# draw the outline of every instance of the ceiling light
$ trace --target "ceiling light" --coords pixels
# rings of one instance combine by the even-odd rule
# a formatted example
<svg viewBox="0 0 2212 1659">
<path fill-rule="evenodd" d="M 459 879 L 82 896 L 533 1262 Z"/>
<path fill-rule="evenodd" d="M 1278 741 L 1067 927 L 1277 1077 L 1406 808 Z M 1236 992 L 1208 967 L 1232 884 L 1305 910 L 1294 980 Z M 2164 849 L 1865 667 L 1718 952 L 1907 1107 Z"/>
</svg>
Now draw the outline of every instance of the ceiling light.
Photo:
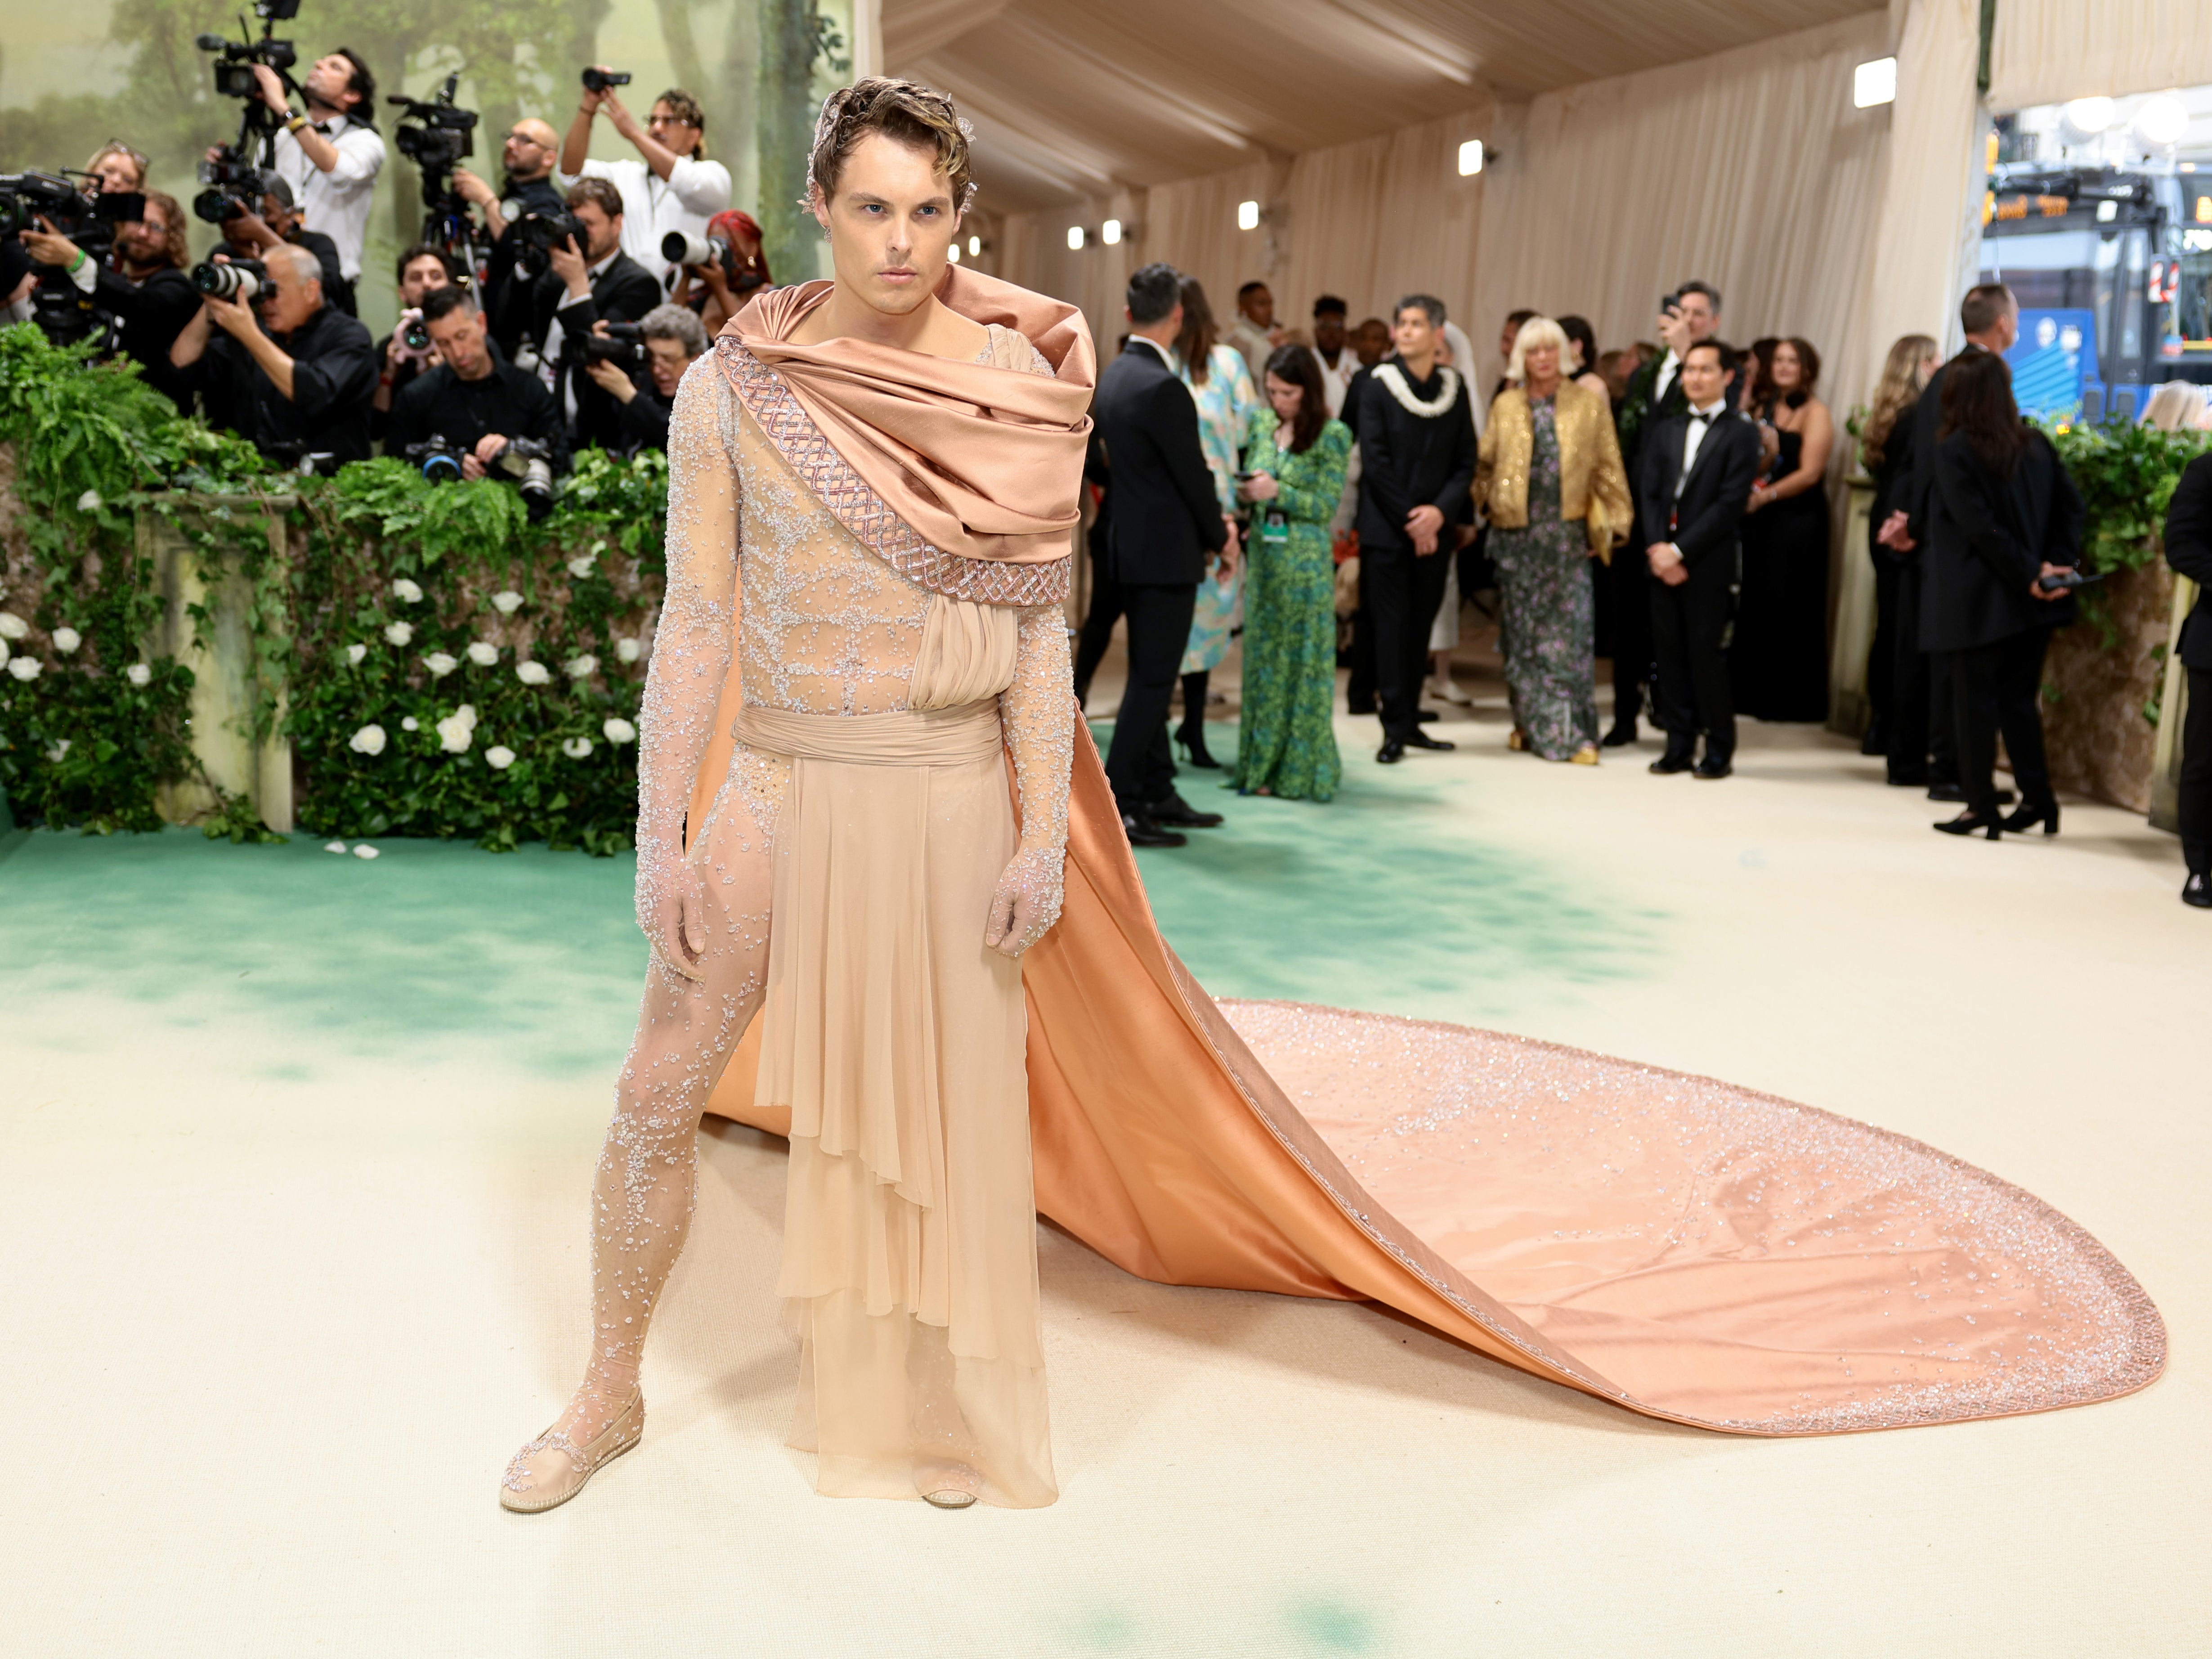
<svg viewBox="0 0 2212 1659">
<path fill-rule="evenodd" d="M 1256 200 L 1246 200 L 1238 204 L 1237 211 L 1237 221 L 1239 230 L 1252 230 L 1257 228 L 1260 219 L 1260 205 Z"/>
<path fill-rule="evenodd" d="M 1103 244 L 1109 246 L 1117 245 L 1121 241 L 1123 228 L 1121 220 L 1109 217 L 1103 222 L 1100 239 Z"/>
<path fill-rule="evenodd" d="M 1085 246 L 1085 236 L 1084 229 L 1079 226 L 1069 228 L 1067 234 L 1067 246 L 1072 251 L 1079 251 Z"/>
<path fill-rule="evenodd" d="M 2117 112 L 2113 99 L 2103 96 L 2093 96 L 2070 101 L 2065 106 L 2067 119 L 2080 131 L 2087 135 L 2100 134 L 2112 125 Z"/>
<path fill-rule="evenodd" d="M 1485 153 L 1483 142 L 1477 139 L 1462 142 L 1458 147 L 1457 165 L 1460 176 L 1465 177 L 1480 174 L 1484 165 Z"/>
<path fill-rule="evenodd" d="M 2182 137 L 2189 126 L 2189 112 L 2178 97 L 2162 93 L 2146 100 L 2136 112 L 2135 126 L 2142 137 L 2155 147 L 2176 144 Z"/>
<path fill-rule="evenodd" d="M 981 249 L 981 240 L 980 235 L 971 235 L 968 242 L 968 252 L 970 256 L 980 256 Z"/>
<path fill-rule="evenodd" d="M 957 264 L 961 259 L 961 250 L 957 242 L 949 246 L 949 257 L 951 263 Z"/>
<path fill-rule="evenodd" d="M 1860 64 L 1855 68 L 1853 93 L 1854 106 L 1862 109 L 1893 103 L 1896 98 L 1897 84 L 1897 58 L 1893 56 Z"/>
</svg>

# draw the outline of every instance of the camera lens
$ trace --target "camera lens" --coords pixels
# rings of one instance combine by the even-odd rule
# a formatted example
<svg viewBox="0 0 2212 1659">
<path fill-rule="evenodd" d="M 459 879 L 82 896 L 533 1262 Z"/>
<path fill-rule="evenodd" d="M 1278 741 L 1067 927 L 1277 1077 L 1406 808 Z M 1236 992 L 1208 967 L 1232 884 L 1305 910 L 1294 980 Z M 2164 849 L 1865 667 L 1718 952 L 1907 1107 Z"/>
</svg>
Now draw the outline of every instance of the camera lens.
<svg viewBox="0 0 2212 1659">
<path fill-rule="evenodd" d="M 431 349 L 432 342 L 425 322 L 418 318 L 409 320 L 401 327 L 401 342 L 407 349 L 416 352 L 427 352 Z"/>
<path fill-rule="evenodd" d="M 252 300 L 260 292 L 262 284 L 256 273 L 239 264 L 209 261 L 194 267 L 191 276 L 194 286 L 202 294 L 227 300 Z"/>
<path fill-rule="evenodd" d="M 434 453 L 425 456 L 421 464 L 422 475 L 431 483 L 458 482 L 463 477 L 461 463 L 457 456 L 446 453 Z"/>
</svg>

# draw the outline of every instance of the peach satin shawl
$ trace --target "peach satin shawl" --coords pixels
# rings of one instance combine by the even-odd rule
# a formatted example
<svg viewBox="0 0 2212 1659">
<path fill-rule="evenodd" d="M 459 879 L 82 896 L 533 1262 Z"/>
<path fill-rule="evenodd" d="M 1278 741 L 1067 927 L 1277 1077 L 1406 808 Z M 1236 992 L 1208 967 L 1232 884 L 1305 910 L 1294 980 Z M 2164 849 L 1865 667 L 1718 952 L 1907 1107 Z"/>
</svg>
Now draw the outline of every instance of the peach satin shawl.
<svg viewBox="0 0 2212 1659">
<path fill-rule="evenodd" d="M 722 332 L 775 372 L 837 453 L 900 519 L 940 553 L 1026 565 L 1066 557 L 1079 517 L 1079 495 L 1095 374 L 1092 343 L 1079 309 L 954 264 L 937 295 L 951 309 L 981 325 L 998 324 L 1024 334 L 1053 367 L 1051 377 L 905 351 L 845 337 L 807 346 L 788 341 L 799 321 L 829 296 L 834 284 L 823 280 L 763 292 L 744 307 Z"/>
</svg>

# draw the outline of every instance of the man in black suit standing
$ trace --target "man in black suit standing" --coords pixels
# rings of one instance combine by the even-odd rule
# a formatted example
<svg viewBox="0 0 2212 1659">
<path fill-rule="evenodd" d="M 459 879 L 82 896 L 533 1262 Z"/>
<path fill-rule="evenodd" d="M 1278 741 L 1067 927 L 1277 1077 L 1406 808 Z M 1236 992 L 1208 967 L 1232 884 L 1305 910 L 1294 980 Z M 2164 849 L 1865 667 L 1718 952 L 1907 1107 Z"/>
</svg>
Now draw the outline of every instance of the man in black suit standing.
<svg viewBox="0 0 2212 1659">
<path fill-rule="evenodd" d="M 624 447 L 616 403 L 589 377 L 580 343 L 601 322 L 636 322 L 661 301 L 659 279 L 620 250 L 623 207 L 618 189 L 607 179 L 588 177 L 578 180 L 567 194 L 566 205 L 584 233 L 580 249 L 574 238 L 549 251 L 549 266 L 533 289 L 532 331 L 554 393 L 579 448 L 593 443 L 612 451 Z"/>
<path fill-rule="evenodd" d="M 1947 364 L 1935 370 L 1909 416 L 1909 436 L 1901 418 L 1889 442 L 1904 445 L 1905 468 L 1893 488 L 1893 509 L 1875 539 L 1904 559 L 1896 604 L 1899 651 L 1893 672 L 1888 773 L 1890 781 L 1905 786 L 1927 782 L 1931 800 L 1961 801 L 1948 657 L 1920 650 L 1918 623 L 1924 574 L 1917 553 L 1930 532 L 1929 503 L 1935 489 L 1936 454 L 1942 419 L 1942 392 Z M 2018 301 L 2002 283 L 1970 288 L 1960 306 L 1961 323 L 1966 343 L 1960 354 L 2008 351 L 2018 337 Z"/>
<path fill-rule="evenodd" d="M 1698 732 L 1705 732 L 1705 757 L 1693 768 L 1697 777 L 1713 781 L 1730 775 L 1735 734 L 1726 647 L 1740 582 L 1739 527 L 1762 455 L 1759 431 L 1731 404 L 1726 392 L 1735 363 L 1734 354 L 1717 341 L 1691 344 L 1679 366 L 1686 409 L 1652 423 L 1641 449 L 1637 494 L 1640 523 L 1647 538 L 1653 644 L 1658 668 L 1659 720 L 1668 736 L 1665 753 L 1649 769 L 1663 774 L 1691 770 Z"/>
<path fill-rule="evenodd" d="M 1476 442 L 1466 382 L 1456 369 L 1437 363 L 1445 316 L 1442 301 L 1414 294 L 1400 301 L 1393 322 L 1394 354 L 1366 372 L 1346 397 L 1358 399 L 1354 422 L 1362 467 L 1357 520 L 1364 608 L 1370 611 L 1376 684 L 1383 731 L 1378 762 L 1395 764 L 1408 747 L 1450 750 L 1454 744 L 1426 736 L 1419 725 L 1419 696 L 1427 672 L 1429 638 L 1449 572 L 1449 530 L 1468 507 L 1476 465 Z"/>
<path fill-rule="evenodd" d="M 2179 653 L 2187 678 L 2179 789 L 2179 826 L 2188 873 L 2182 896 L 2192 907 L 2212 908 L 2212 454 L 2200 454 L 2189 464 L 2174 491 L 2164 528 L 2162 549 L 2172 570 L 2199 583 L 2199 594 L 2184 625 Z"/>
<path fill-rule="evenodd" d="M 1222 816 L 1193 810 L 1177 793 L 1165 720 L 1190 630 L 1197 587 L 1214 553 L 1232 568 L 1237 553 L 1234 523 L 1222 514 L 1201 446 L 1195 402 L 1173 368 L 1170 353 L 1183 319 L 1179 274 L 1171 265 L 1157 262 L 1135 271 L 1127 286 L 1126 314 L 1132 331 L 1125 349 L 1103 372 L 1094 403 L 1094 422 L 1110 473 L 1109 518 L 1093 607 L 1117 598 L 1127 624 L 1127 676 L 1105 768 L 1128 837 L 1133 846 L 1170 847 L 1185 844 L 1180 829 L 1216 827 Z"/>
</svg>

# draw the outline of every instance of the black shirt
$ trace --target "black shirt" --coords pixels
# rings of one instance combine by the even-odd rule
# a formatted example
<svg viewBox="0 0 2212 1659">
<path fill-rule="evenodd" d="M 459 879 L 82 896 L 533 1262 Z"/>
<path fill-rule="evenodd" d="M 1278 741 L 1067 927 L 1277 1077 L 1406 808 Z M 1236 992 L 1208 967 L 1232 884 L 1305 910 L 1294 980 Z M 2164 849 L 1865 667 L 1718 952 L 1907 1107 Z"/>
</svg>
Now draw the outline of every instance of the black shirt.
<svg viewBox="0 0 2212 1659">
<path fill-rule="evenodd" d="M 495 356 L 491 374 L 474 381 L 464 380 L 446 365 L 423 372 L 394 403 L 386 443 L 386 453 L 395 455 L 436 434 L 458 449 L 469 449 L 490 432 L 544 442 L 552 448 L 554 471 L 565 473 L 570 465 L 567 437 L 551 393 L 536 375 Z"/>
<path fill-rule="evenodd" d="M 527 295 L 531 281 L 515 270 L 519 244 L 515 233 L 516 223 L 527 214 L 552 215 L 565 211 L 564 196 L 549 177 L 524 182 L 508 179 L 501 201 L 506 228 L 492 247 L 487 263 L 484 303 L 493 337 L 511 356 L 520 343 L 532 319 Z"/>
<path fill-rule="evenodd" d="M 271 337 L 294 362 L 292 398 L 283 398 L 244 347 L 225 332 L 215 331 L 193 376 L 213 422 L 239 433 L 264 450 L 276 446 L 298 446 L 311 453 L 331 453 L 339 462 L 368 459 L 371 453 L 368 415 L 378 375 L 373 343 L 366 326 L 325 304 L 289 337 Z"/>
<path fill-rule="evenodd" d="M 629 453 L 646 449 L 665 450 L 674 398 L 662 397 L 647 376 L 634 398 L 616 407 L 615 430 L 623 449 Z"/>
<path fill-rule="evenodd" d="M 183 270 L 169 267 L 159 269 L 140 282 L 112 267 L 103 266 L 98 275 L 95 291 L 99 301 L 114 312 L 121 322 L 120 345 L 124 353 L 141 364 L 143 378 L 188 410 L 191 398 L 186 374 L 172 368 L 169 354 L 174 341 L 201 308 L 203 298 Z"/>
</svg>

